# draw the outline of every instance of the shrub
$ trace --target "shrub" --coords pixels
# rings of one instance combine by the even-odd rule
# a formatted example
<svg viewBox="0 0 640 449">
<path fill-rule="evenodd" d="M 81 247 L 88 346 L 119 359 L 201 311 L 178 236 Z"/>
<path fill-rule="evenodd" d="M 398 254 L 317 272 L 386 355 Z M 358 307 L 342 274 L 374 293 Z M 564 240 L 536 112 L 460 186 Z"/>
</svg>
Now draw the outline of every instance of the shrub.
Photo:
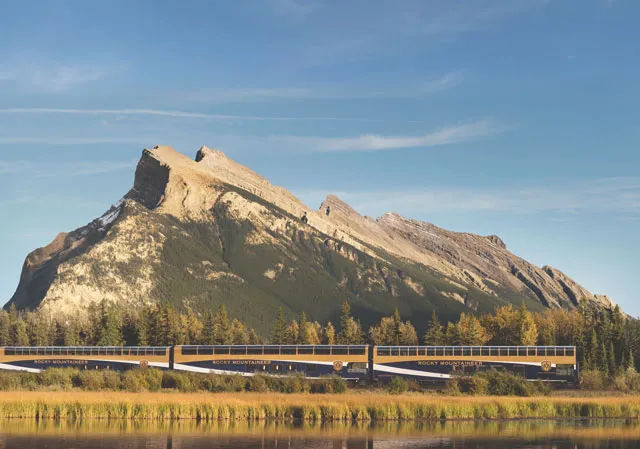
<svg viewBox="0 0 640 449">
<path fill-rule="evenodd" d="M 142 391 L 146 389 L 146 382 L 144 376 L 140 374 L 140 370 L 136 369 L 132 369 L 124 372 L 122 376 L 122 388 L 127 391 L 134 392 L 138 392 Z"/>
<path fill-rule="evenodd" d="M 580 388 L 588 390 L 596 390 L 604 388 L 604 378 L 603 374 L 599 371 L 595 370 L 583 370 L 580 374 Z"/>
<path fill-rule="evenodd" d="M 110 390 L 119 390 L 122 385 L 121 374 L 118 372 L 110 370 L 105 370 L 103 373 L 104 388 Z"/>
<path fill-rule="evenodd" d="M 76 385 L 86 390 L 99 390 L 105 387 L 105 377 L 103 372 L 94 370 L 83 370 L 78 373 L 77 377 L 77 381 Z"/>
<path fill-rule="evenodd" d="M 640 392 L 640 374 L 635 371 L 635 369 L 630 369 L 625 372 L 616 376 L 613 382 L 615 388 L 620 391 L 625 391 Z"/>
<path fill-rule="evenodd" d="M 392 394 L 400 394 L 408 391 L 408 383 L 406 379 L 397 376 L 393 376 L 387 386 L 387 390 Z"/>
<path fill-rule="evenodd" d="M 489 381 L 486 377 L 479 375 L 476 376 L 462 377 L 455 378 L 455 387 L 459 393 L 474 395 L 487 395 L 489 392 Z"/>
<path fill-rule="evenodd" d="M 51 387 L 56 387 L 62 389 L 69 389 L 73 387 L 73 380 L 78 374 L 78 370 L 71 368 L 50 368 L 44 370 L 40 373 L 39 380 L 41 385 Z"/>
<path fill-rule="evenodd" d="M 170 371 L 166 371 L 162 373 L 161 387 L 164 388 L 175 389 L 184 392 L 192 392 L 200 389 L 199 379 L 197 376 L 193 376 L 188 373 L 183 373 Z"/>
<path fill-rule="evenodd" d="M 269 391 L 269 387 L 266 380 L 264 376 L 260 375 L 255 375 L 247 379 L 246 386 L 246 390 L 252 392 L 265 392 Z"/>
</svg>

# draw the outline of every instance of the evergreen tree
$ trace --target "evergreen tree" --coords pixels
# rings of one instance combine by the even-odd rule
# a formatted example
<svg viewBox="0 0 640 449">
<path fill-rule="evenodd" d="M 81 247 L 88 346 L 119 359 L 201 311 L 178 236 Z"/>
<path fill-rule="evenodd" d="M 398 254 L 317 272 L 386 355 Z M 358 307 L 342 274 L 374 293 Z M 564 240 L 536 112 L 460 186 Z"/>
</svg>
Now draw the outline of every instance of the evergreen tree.
<svg viewBox="0 0 640 449">
<path fill-rule="evenodd" d="M 19 314 L 12 324 L 11 335 L 12 345 L 19 346 L 29 346 L 29 336 L 27 330 L 27 325 L 23 318 Z"/>
<path fill-rule="evenodd" d="M 148 346 L 151 339 L 150 334 L 150 324 L 152 313 L 151 309 L 146 305 L 141 311 L 135 320 L 136 328 L 136 338 L 138 346 Z"/>
<path fill-rule="evenodd" d="M 439 346 L 444 344 L 444 332 L 443 327 L 438 318 L 434 309 L 432 313 L 432 317 L 429 323 L 427 331 L 424 338 L 424 344 L 428 346 Z"/>
<path fill-rule="evenodd" d="M 332 345 L 334 345 L 336 341 L 336 334 L 335 329 L 332 323 L 328 322 L 324 329 L 323 334 L 323 344 Z"/>
<path fill-rule="evenodd" d="M 527 309 L 525 304 L 523 302 L 518 315 L 518 333 L 519 339 L 518 344 L 524 346 L 532 346 L 536 345 L 538 338 L 538 331 L 534 320 L 531 314 Z"/>
<path fill-rule="evenodd" d="M 0 309 L 0 346 L 6 346 L 10 345 L 11 339 L 11 317 L 9 313 L 4 310 Z"/>
<path fill-rule="evenodd" d="M 285 339 L 284 344 L 293 345 L 298 344 L 300 336 L 300 330 L 298 322 L 296 320 L 292 320 L 286 329 L 285 334 Z"/>
<path fill-rule="evenodd" d="M 249 330 L 249 339 L 248 344 L 251 345 L 261 345 L 262 341 L 254 329 Z"/>
<path fill-rule="evenodd" d="M 281 307 L 278 310 L 277 316 L 272 333 L 272 340 L 273 344 L 280 345 L 284 344 L 286 336 L 286 323 L 283 311 Z"/>
<path fill-rule="evenodd" d="M 214 334 L 215 344 L 222 345 L 226 345 L 230 344 L 232 339 L 231 330 L 229 319 L 225 305 L 221 304 L 219 307 L 215 317 L 214 328 Z"/>
<path fill-rule="evenodd" d="M 401 326 L 402 324 L 401 317 L 397 308 L 395 308 L 393 316 L 393 345 L 400 345 L 401 335 Z"/>
<path fill-rule="evenodd" d="M 209 310 L 205 315 L 204 324 L 202 335 L 203 343 L 207 345 L 215 345 L 215 314 Z"/>
<path fill-rule="evenodd" d="M 231 336 L 232 344 L 237 345 L 245 345 L 249 344 L 249 335 L 246 329 L 245 325 L 238 320 L 233 318 L 231 325 L 230 333 L 231 331 Z"/>
<path fill-rule="evenodd" d="M 98 337 L 97 346 L 118 346 L 122 345 L 121 319 L 117 307 L 110 304 L 105 300 L 102 300 L 100 307 L 100 320 L 99 329 L 97 335 Z"/>
</svg>

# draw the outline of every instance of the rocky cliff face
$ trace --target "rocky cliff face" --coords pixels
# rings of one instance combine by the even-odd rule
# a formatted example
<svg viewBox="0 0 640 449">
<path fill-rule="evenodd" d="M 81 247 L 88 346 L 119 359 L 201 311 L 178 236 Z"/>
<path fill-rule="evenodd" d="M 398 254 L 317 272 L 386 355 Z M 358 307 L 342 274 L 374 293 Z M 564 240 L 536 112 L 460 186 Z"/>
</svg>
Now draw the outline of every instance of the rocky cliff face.
<svg viewBox="0 0 640 449">
<path fill-rule="evenodd" d="M 240 316 L 259 329 L 267 329 L 279 306 L 291 315 L 303 311 L 317 320 L 337 320 L 340 303 L 347 298 L 366 325 L 398 307 L 402 314 L 411 318 L 420 330 L 433 310 L 451 320 L 464 311 L 489 311 L 499 304 L 524 302 L 532 309 L 575 306 L 582 298 L 605 308 L 613 304 L 607 297 L 594 295 L 553 267 L 539 268 L 510 253 L 500 237 L 451 232 L 429 224 L 390 213 L 376 220 L 362 216 L 334 195 L 326 198 L 319 210 L 310 210 L 289 191 L 273 185 L 251 170 L 232 161 L 221 152 L 202 146 L 194 161 L 166 146 L 144 151 L 138 166 L 133 188 L 102 217 L 69 234 L 60 234 L 51 244 L 28 255 L 16 293 L 9 303 L 19 308 L 46 307 L 54 313 L 83 313 L 89 301 L 110 300 L 131 308 L 149 302 L 172 300 L 177 306 L 203 312 L 225 302 L 234 316 Z"/>
</svg>

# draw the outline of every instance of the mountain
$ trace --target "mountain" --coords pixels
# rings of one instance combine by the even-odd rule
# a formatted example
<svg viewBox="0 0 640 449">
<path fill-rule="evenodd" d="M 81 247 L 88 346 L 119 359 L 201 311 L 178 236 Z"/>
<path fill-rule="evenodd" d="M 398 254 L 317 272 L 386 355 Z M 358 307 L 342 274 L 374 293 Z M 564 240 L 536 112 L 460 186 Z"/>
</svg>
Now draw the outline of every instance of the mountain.
<svg viewBox="0 0 640 449">
<path fill-rule="evenodd" d="M 303 311 L 315 320 L 337 322 L 341 303 L 346 298 L 366 326 L 397 308 L 421 330 L 434 309 L 443 319 L 455 319 L 461 312 L 492 311 L 496 305 L 525 303 L 532 310 L 575 307 L 582 298 L 600 307 L 612 307 L 612 302 L 605 296 L 594 295 L 558 270 L 547 266 L 540 268 L 511 253 L 499 237 L 453 232 L 391 212 L 377 219 L 363 216 L 335 196 L 328 196 L 317 211 L 308 209 L 298 198 L 217 151 L 202 146 L 193 160 L 165 145 L 144 150 L 137 168 L 133 188 L 101 217 L 70 233 L 58 235 L 52 243 L 27 255 L 18 286 L 7 307 L 13 304 L 19 309 L 46 308 L 54 314 L 84 313 L 89 302 L 107 299 L 128 308 L 165 300 L 200 313 L 225 303 L 232 314 L 266 333 L 280 306 L 290 317 Z"/>
</svg>

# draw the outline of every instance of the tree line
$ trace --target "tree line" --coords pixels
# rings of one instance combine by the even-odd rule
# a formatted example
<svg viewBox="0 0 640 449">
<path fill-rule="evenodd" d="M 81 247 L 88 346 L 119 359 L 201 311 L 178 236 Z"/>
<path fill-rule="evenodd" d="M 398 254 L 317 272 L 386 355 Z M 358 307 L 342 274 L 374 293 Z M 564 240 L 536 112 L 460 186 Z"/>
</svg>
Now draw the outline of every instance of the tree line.
<svg viewBox="0 0 640 449">
<path fill-rule="evenodd" d="M 397 345 L 522 345 L 526 346 L 545 345 L 576 346 L 579 364 L 582 370 L 596 370 L 610 377 L 630 368 L 640 369 L 640 321 L 625 316 L 617 306 L 610 310 L 589 307 L 584 301 L 576 310 L 555 309 L 537 313 L 530 312 L 523 303 L 519 308 L 509 305 L 497 307 L 493 314 L 462 314 L 456 322 L 442 323 L 434 311 L 426 326 L 426 332 L 421 339 L 411 321 L 404 321 L 396 308 L 392 316 L 384 317 L 376 324 L 365 330 L 357 317 L 353 316 L 349 303 L 345 301 L 342 306 L 340 321 L 337 327 L 330 322 L 324 324 L 311 320 L 303 313 L 297 318 L 287 321 L 281 308 L 278 312 L 271 333 L 267 336 L 261 335 L 237 319 L 230 317 L 224 305 L 220 306 L 217 311 L 198 314 L 190 310 L 183 312 L 168 304 L 146 306 L 139 310 L 128 311 L 107 301 L 88 305 L 87 317 L 81 320 L 73 317 L 53 318 L 44 310 L 28 311 L 0 310 L 0 346 L 49 346 L 53 345 L 76 346 L 88 345 L 99 346 L 159 346 L 189 344 L 223 345 L 236 344 L 356 344 Z"/>
</svg>

